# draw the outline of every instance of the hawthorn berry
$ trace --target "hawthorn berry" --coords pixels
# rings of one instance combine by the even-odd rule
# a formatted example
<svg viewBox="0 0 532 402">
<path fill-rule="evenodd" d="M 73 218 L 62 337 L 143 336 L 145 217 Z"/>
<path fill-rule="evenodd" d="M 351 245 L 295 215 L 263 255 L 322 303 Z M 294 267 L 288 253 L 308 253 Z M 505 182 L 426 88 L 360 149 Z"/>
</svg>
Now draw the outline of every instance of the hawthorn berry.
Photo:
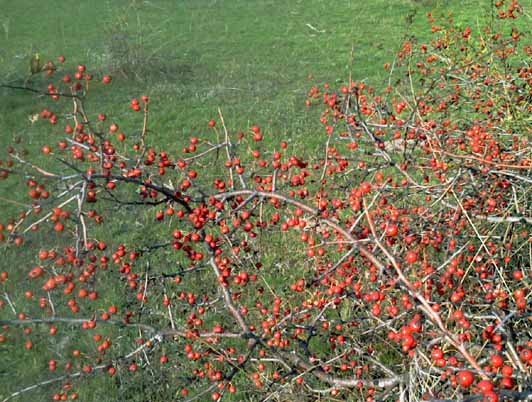
<svg viewBox="0 0 532 402">
<path fill-rule="evenodd" d="M 468 388 L 473 384 L 475 376 L 474 375 L 471 371 L 467 370 L 463 370 L 458 372 L 457 376 L 457 380 L 459 385 L 464 388 Z"/>
</svg>

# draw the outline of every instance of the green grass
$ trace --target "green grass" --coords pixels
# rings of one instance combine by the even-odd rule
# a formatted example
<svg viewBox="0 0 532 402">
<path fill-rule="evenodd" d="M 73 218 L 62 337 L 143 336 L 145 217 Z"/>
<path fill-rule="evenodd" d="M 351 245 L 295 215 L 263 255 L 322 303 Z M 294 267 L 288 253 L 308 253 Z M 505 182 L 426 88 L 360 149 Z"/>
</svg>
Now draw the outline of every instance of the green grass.
<svg viewBox="0 0 532 402">
<path fill-rule="evenodd" d="M 82 63 L 98 74 L 111 71 L 114 77 L 113 86 L 94 90 L 87 105 L 92 114 L 104 111 L 127 130 L 138 127 L 139 115 L 127 123 L 130 99 L 146 93 L 151 97 L 151 144 L 179 150 L 190 134 L 205 133 L 207 120 L 218 117 L 220 107 L 230 132 L 245 130 L 252 124 L 263 126 L 269 145 L 287 139 L 300 151 L 311 154 L 323 146 L 323 129 L 318 122 L 319 110 L 306 108 L 304 104 L 307 91 L 314 84 L 346 82 L 351 74 L 354 80 L 365 81 L 381 87 L 386 81 L 385 62 L 390 62 L 403 39 L 412 35 L 427 38 L 430 30 L 425 17 L 427 11 L 443 14 L 454 12 L 459 20 L 475 28 L 480 20 L 487 18 L 490 1 L 484 1 L 344 0 L 335 1 L 303 0 L 278 1 L 226 0 L 97 1 L 87 2 L 42 1 L 37 8 L 34 0 L 0 0 L 0 83 L 21 84 L 27 77 L 30 57 L 37 51 L 46 59 L 62 54 L 72 63 Z M 0 88 L 0 146 L 2 150 L 16 139 L 34 156 L 44 143 L 55 142 L 57 131 L 28 121 L 28 116 L 38 112 L 45 100 L 29 94 Z M 8 363 L 0 365 L 0 397 L 33 383 L 46 366 L 42 352 L 46 346 L 37 344 L 30 360 L 22 349 L 23 336 L 11 346 L 0 345 L 0 359 Z M 97 376 L 89 386 L 81 386 L 82 400 L 145 400 L 149 384 L 142 383 L 140 375 L 112 380 Z M 30 247 L 21 249 L 1 247 L 0 271 L 9 270 L 13 284 L 20 279 L 24 286 L 31 286 L 18 273 L 35 263 L 34 251 L 47 241 L 45 234 L 36 234 L 30 238 Z M 24 188 L 12 187 L 15 180 L 0 181 L 0 223 L 21 210 L 17 202 L 24 202 Z M 163 225 L 153 228 L 151 233 L 139 231 L 134 224 L 109 228 L 116 240 L 130 243 L 166 233 L 168 228 Z M 106 299 L 99 301 L 103 307 L 120 298 L 120 289 L 106 289 Z M 49 400 L 49 393 L 38 390 L 17 400 Z M 151 221 L 154 214 L 150 211 L 136 218 L 142 226 Z M 5 307 L 0 313 L 0 319 L 12 317 L 11 311 Z M 14 303 L 21 303 L 22 295 L 11 293 Z M 175 389 L 165 394 L 175 396 Z M 174 263 L 169 255 L 165 261 Z M 396 359 L 392 352 L 388 359 Z"/>
<path fill-rule="evenodd" d="M 153 100 L 153 129 L 160 134 L 157 143 L 174 143 L 179 137 L 204 128 L 206 120 L 217 116 L 217 107 L 222 108 L 229 126 L 234 129 L 241 129 L 252 123 L 261 124 L 276 134 L 290 137 L 294 141 L 301 140 L 308 132 L 316 127 L 303 106 L 304 97 L 311 83 L 306 77 L 312 72 L 318 82 L 347 81 L 351 69 L 354 79 L 380 84 L 385 76 L 382 64 L 391 60 L 401 40 L 407 35 L 418 34 L 426 36 L 429 27 L 423 14 L 432 9 L 454 10 L 474 25 L 483 14 L 477 2 L 419 2 L 406 0 L 365 2 L 350 0 L 337 1 L 332 7 L 328 1 L 196 1 L 125 1 L 85 3 L 72 7 L 59 2 L 51 2 L 36 15 L 31 10 L 32 1 L 22 1 L 9 7 L 9 14 L 0 17 L 10 28 L 4 32 L 4 45 L 0 55 L 0 74 L 5 80 L 20 79 L 27 70 L 29 58 L 35 51 L 50 59 L 62 53 L 72 62 L 84 63 L 96 70 L 116 69 L 113 93 L 101 94 L 97 101 L 102 110 L 110 108 L 118 116 L 123 112 L 129 98 L 142 92 L 150 93 Z M 12 116 L 2 124 L 15 128 L 20 126 L 19 108 L 11 109 L 12 102 L 4 91 L 2 107 L 10 107 Z M 130 69 L 135 71 L 127 76 L 137 78 L 136 83 L 125 79 L 121 72 Z M 406 16 L 415 12 L 412 24 L 408 24 Z"/>
<path fill-rule="evenodd" d="M 244 130 L 252 124 L 262 125 L 273 143 L 286 138 L 306 153 L 316 152 L 323 142 L 316 108 L 308 112 L 304 105 L 305 95 L 312 84 L 347 82 L 351 72 L 353 80 L 366 81 L 380 87 L 387 77 L 382 64 L 391 61 L 402 40 L 409 35 L 428 37 L 429 27 L 424 14 L 431 9 L 443 14 L 453 11 L 458 17 L 474 26 L 487 14 L 488 2 L 466 1 L 416 1 L 410 0 L 365 2 L 352 0 L 337 1 L 333 6 L 327 1 L 172 1 L 125 1 L 81 3 L 73 7 L 62 2 L 48 1 L 36 15 L 31 6 L 34 2 L 22 0 L 4 7 L 0 19 L 3 28 L 0 55 L 0 76 L 3 83 L 21 83 L 27 76 L 30 57 L 38 51 L 44 59 L 53 59 L 61 53 L 73 64 L 84 63 L 94 72 L 115 72 L 112 90 L 97 91 L 91 95 L 88 107 L 94 114 L 103 110 L 117 122 L 128 113 L 128 100 L 145 93 L 152 98 L 151 126 L 153 144 L 174 147 L 191 134 L 203 132 L 207 121 L 218 116 L 218 108 L 222 109 L 229 131 Z M 31 151 L 50 139 L 41 127 L 29 125 L 28 116 L 39 111 L 43 103 L 28 94 L 0 89 L 0 144 L 5 147 L 17 138 Z M 6 205 L 6 213 L 16 210 Z M 308 80 L 308 74 L 314 74 L 315 80 Z"/>
</svg>

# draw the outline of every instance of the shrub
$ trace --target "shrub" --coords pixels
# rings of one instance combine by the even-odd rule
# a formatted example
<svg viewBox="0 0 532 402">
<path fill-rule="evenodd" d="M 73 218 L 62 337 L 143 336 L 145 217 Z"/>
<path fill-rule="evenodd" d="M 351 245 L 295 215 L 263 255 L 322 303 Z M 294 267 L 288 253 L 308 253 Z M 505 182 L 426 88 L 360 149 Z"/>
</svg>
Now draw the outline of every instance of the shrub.
<svg viewBox="0 0 532 402">
<path fill-rule="evenodd" d="M 451 20 L 438 22 L 428 14 L 434 36 L 430 43 L 405 42 L 390 70 L 389 85 L 381 91 L 355 80 L 337 89 L 313 86 L 306 104 L 325 107 L 320 119 L 324 127 L 324 153 L 307 159 L 293 153 L 287 138 L 277 138 L 257 125 L 237 134 L 227 131 L 222 114 L 206 123 L 203 136 L 191 136 L 181 150 L 159 148 L 149 128 L 149 108 L 155 107 L 146 95 L 131 100 L 132 120 L 140 125 L 139 133 L 122 131 L 123 123 L 83 107 L 92 75 L 80 64 L 74 74 L 56 78 L 60 70 L 52 71 L 47 89 L 33 89 L 48 96 L 49 104 L 41 111 L 41 124 L 51 124 L 60 139 L 43 138 L 43 157 L 21 155 L 15 144 L 9 147 L 1 177 L 27 185 L 32 207 L 1 226 L 5 247 L 27 246 L 36 252 L 34 264 L 8 268 L 0 275 L 4 295 L 1 343 L 10 350 L 38 348 L 49 372 L 4 396 L 13 397 L 40 387 L 53 387 L 54 398 L 77 398 L 78 388 L 95 374 L 123 377 L 114 386 L 126 398 L 171 399 L 298 400 L 407 400 L 523 398 L 531 393 L 526 380 L 532 361 L 529 296 L 532 240 L 530 114 L 532 107 L 532 70 L 526 62 L 532 50 L 514 21 L 522 10 L 516 2 L 497 2 L 498 24 L 474 34 L 470 28 L 456 29 Z M 47 235 L 37 243 L 37 232 Z"/>
</svg>

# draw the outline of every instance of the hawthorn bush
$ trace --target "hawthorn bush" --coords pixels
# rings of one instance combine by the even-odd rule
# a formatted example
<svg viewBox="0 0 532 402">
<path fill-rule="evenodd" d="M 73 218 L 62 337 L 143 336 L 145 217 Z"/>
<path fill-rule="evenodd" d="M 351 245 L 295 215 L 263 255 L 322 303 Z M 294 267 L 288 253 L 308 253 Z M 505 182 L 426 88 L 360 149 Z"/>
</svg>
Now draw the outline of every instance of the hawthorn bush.
<svg viewBox="0 0 532 402">
<path fill-rule="evenodd" d="M 182 149 L 157 147 L 157 135 L 149 130 L 150 109 L 158 106 L 145 95 L 131 100 L 129 117 L 114 118 L 86 106 L 92 90 L 104 90 L 83 64 L 71 72 L 62 59 L 46 65 L 47 87 L 15 88 L 34 92 L 47 102 L 36 125 L 51 125 L 53 134 L 42 137 L 42 156 L 24 154 L 13 143 L 2 163 L 1 178 L 27 186 L 31 207 L 1 225 L 2 248 L 26 247 L 35 254 L 33 263 L 4 268 L 1 277 L 0 343 L 8 356 L 26 348 L 28 356 L 38 355 L 44 365 L 36 378 L 21 378 L 2 395 L 6 401 L 43 388 L 52 400 L 87 399 L 84 386 L 106 375 L 124 400 L 389 400 L 517 400 L 531 395 L 530 376 L 532 357 L 530 290 L 532 283 L 532 122 L 532 69 L 528 63 L 532 50 L 527 33 L 516 26 L 523 9 L 515 2 L 496 2 L 496 20 L 479 32 L 428 16 L 434 35 L 430 43 L 405 42 L 389 69 L 388 85 L 380 91 L 354 79 L 336 90 L 327 85 L 310 89 L 306 105 L 323 107 L 323 153 L 304 158 L 288 140 L 255 125 L 241 132 L 228 131 L 221 112 L 205 125 L 205 134 L 189 137 Z M 111 84 L 111 76 L 103 75 L 100 83 Z"/>
</svg>

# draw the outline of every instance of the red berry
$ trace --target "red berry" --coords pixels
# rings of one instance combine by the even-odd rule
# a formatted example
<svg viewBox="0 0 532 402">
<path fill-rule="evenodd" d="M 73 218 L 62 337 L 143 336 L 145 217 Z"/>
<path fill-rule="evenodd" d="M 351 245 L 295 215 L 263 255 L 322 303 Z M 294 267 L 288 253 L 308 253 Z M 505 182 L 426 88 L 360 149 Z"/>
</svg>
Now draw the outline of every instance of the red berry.
<svg viewBox="0 0 532 402">
<path fill-rule="evenodd" d="M 494 385 L 491 381 L 487 380 L 482 380 L 478 382 L 477 386 L 480 392 L 485 395 L 489 393 L 494 390 Z"/>
<path fill-rule="evenodd" d="M 472 372 L 468 370 L 463 370 L 458 373 L 457 377 L 458 383 L 459 383 L 461 387 L 466 388 L 470 387 L 473 384 L 474 380 L 474 376 Z"/>
<path fill-rule="evenodd" d="M 511 377 L 513 374 L 513 370 L 512 366 L 503 366 L 501 370 L 502 375 L 506 377 Z"/>
<path fill-rule="evenodd" d="M 502 356 L 500 355 L 493 355 L 491 358 L 491 362 L 493 367 L 495 368 L 499 368 L 503 366 L 504 362 L 504 360 Z"/>
<path fill-rule="evenodd" d="M 442 359 L 444 355 L 443 351 L 441 349 L 437 348 L 435 349 L 433 349 L 431 353 L 432 358 L 436 360 L 438 359 Z"/>
<path fill-rule="evenodd" d="M 365 194 L 370 193 L 372 188 L 371 184 L 367 182 L 363 182 L 361 185 L 360 190 Z"/>
<path fill-rule="evenodd" d="M 386 229 L 386 235 L 392 237 L 397 235 L 398 233 L 398 228 L 396 225 L 390 224 L 392 225 L 388 225 Z"/>
<path fill-rule="evenodd" d="M 411 264 L 413 264 L 417 261 L 417 257 L 418 258 L 416 253 L 412 251 L 408 251 L 406 255 L 406 261 Z"/>
</svg>

